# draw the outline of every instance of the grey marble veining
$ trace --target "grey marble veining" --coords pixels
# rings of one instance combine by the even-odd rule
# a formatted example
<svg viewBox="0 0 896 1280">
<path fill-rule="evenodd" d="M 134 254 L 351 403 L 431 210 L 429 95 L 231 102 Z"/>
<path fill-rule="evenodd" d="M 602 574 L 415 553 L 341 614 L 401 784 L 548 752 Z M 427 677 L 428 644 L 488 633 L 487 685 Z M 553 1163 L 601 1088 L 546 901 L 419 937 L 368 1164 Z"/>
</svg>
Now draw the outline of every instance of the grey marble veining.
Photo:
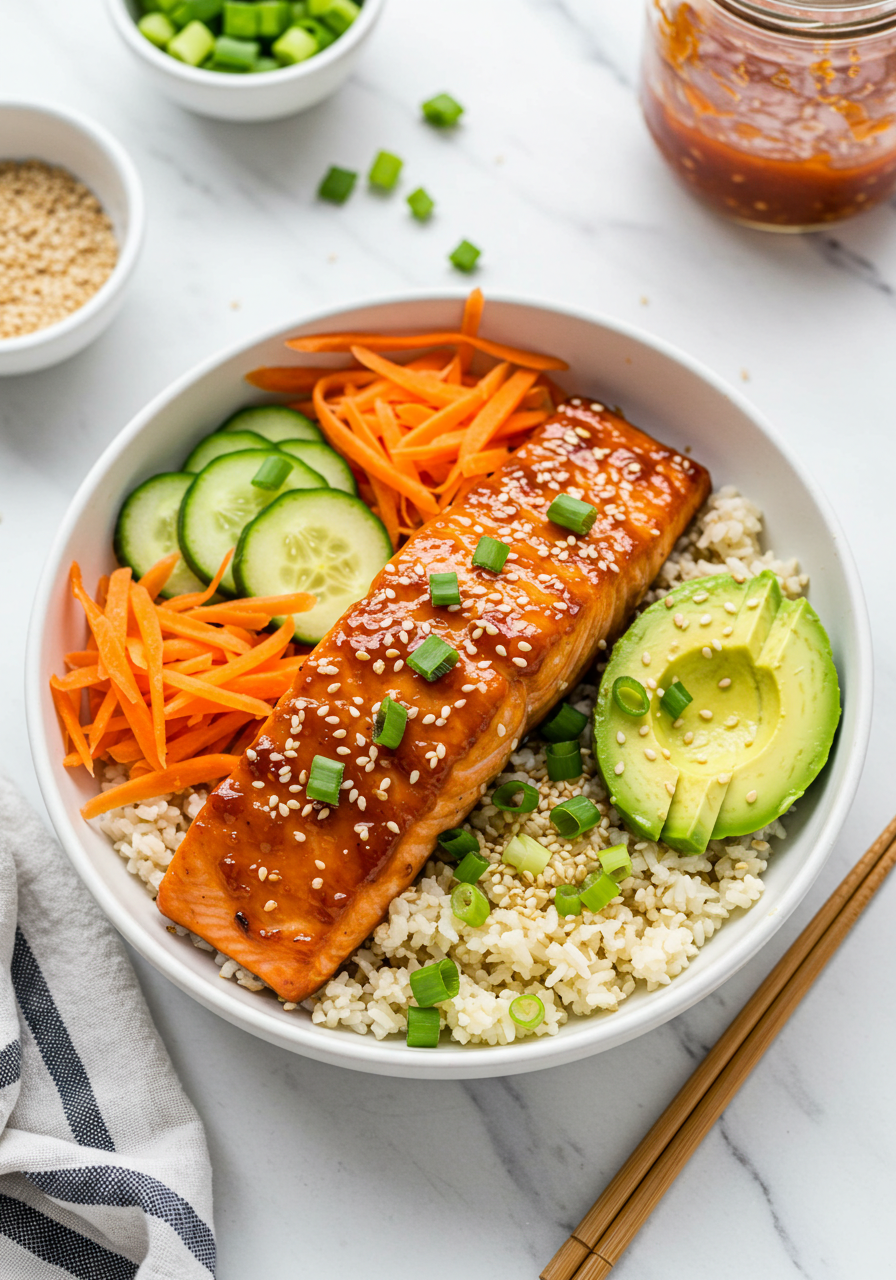
<svg viewBox="0 0 896 1280">
<path fill-rule="evenodd" d="M 718 221 L 684 194 L 654 152 L 636 106 L 641 3 L 586 0 L 393 0 L 356 76 L 339 97 L 303 116 L 266 126 L 233 126 L 186 115 L 142 86 L 109 27 L 100 0 L 0 5 L 3 94 L 59 99 L 107 123 L 132 153 L 146 187 L 150 230 L 132 293 L 115 327 L 82 356 L 43 374 L 0 382 L 0 763 L 39 799 L 24 741 L 22 623 L 49 540 L 76 486 L 100 450 L 154 393 L 213 351 L 277 323 L 366 294 L 457 284 L 445 256 L 464 235 L 483 247 L 481 285 L 604 311 L 678 344 L 749 393 L 832 497 L 862 569 L 877 641 L 877 710 L 868 765 L 848 826 L 819 884 L 769 947 L 723 988 L 668 1026 L 590 1061 L 514 1079 L 459 1083 L 386 1080 L 323 1067 L 249 1038 L 195 1005 L 139 960 L 137 968 L 161 1031 L 208 1128 L 215 1167 L 221 1280 L 273 1275 L 380 1280 L 531 1280 L 779 955 L 895 808 L 892 769 L 896 746 L 896 609 L 890 583 L 892 478 L 896 464 L 896 207 L 813 236 L 769 237 Z M 616 1269 L 619 1280 L 888 1280 L 893 1276 L 891 1199 L 896 1182 L 896 1107 L 891 945 L 896 883 L 884 890 Z M 330 162 L 364 170 L 380 146 L 404 156 L 407 187 L 426 185 L 439 204 L 431 224 L 415 225 L 399 196 L 381 199 L 362 190 L 341 210 L 315 203 L 314 188 Z M 468 106 L 463 128 L 443 137 L 419 122 L 418 102 L 445 87 Z"/>
</svg>

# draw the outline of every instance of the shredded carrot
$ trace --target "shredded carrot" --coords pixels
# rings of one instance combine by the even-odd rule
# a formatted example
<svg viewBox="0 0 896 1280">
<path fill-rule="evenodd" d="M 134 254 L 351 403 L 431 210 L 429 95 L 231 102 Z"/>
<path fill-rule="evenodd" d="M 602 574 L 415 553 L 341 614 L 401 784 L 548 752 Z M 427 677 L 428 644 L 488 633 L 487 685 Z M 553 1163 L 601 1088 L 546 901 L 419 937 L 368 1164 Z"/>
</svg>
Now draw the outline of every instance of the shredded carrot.
<svg viewBox="0 0 896 1280">
<path fill-rule="evenodd" d="M 164 557 L 148 570 L 139 581 L 153 600 L 164 587 L 181 558 L 179 551 L 175 551 Z"/>
<path fill-rule="evenodd" d="M 165 607 L 179 612 L 205 605 L 215 594 L 234 553 L 234 548 L 229 548 L 215 576 L 203 592 L 185 593 L 166 602 Z"/>
<path fill-rule="evenodd" d="M 163 768 L 166 761 L 166 731 L 164 719 L 163 662 L 163 640 L 158 616 L 159 612 L 146 589 L 138 583 L 131 586 L 130 600 L 143 643 L 149 684 L 150 700 L 156 755 Z"/>
<path fill-rule="evenodd" d="M 247 381 L 262 390 L 273 393 L 288 393 L 302 391 L 312 391 L 319 380 L 334 373 L 334 369 L 314 368 L 299 366 L 260 368 L 247 375 Z M 363 384 L 373 378 L 364 371 L 360 369 L 339 371 L 344 374 L 350 373 Z"/>
<path fill-rule="evenodd" d="M 113 687 L 107 691 L 92 723 L 88 727 L 88 744 L 91 756 L 95 758 L 98 753 L 99 745 L 110 726 L 118 702 L 117 693 Z"/>
<path fill-rule="evenodd" d="M 216 754 L 196 757 L 176 764 L 164 770 L 155 770 L 136 779 L 119 785 L 92 797 L 81 809 L 82 816 L 89 820 L 114 808 L 137 803 L 163 794 L 176 793 L 184 790 L 188 787 L 216 780 L 229 774 L 239 762 L 239 757 L 234 755 Z"/>
<path fill-rule="evenodd" d="M 460 448 L 459 457 L 461 461 L 482 450 L 490 441 L 492 436 L 506 421 L 517 408 L 522 398 L 534 383 L 537 375 L 532 370 L 517 370 L 502 386 L 476 416 L 468 429 Z"/>
<path fill-rule="evenodd" d="M 164 673 L 164 682 L 178 690 L 188 692 L 206 702 L 241 710 L 260 717 L 266 717 L 270 711 L 270 707 L 259 699 L 253 698 L 212 684 L 200 677 L 187 676 L 167 669 Z M 164 709 L 167 715 L 170 704 Z"/>
<path fill-rule="evenodd" d="M 91 775 L 94 775 L 94 765 L 87 742 L 75 711 L 67 695 L 51 685 L 52 695 L 57 712 L 64 726 L 65 730 L 75 747 L 76 752 Z"/>
<path fill-rule="evenodd" d="M 438 332 L 434 333 L 391 335 L 371 333 L 337 333 L 295 338 L 287 341 L 286 345 L 296 350 L 311 352 L 353 352 L 358 348 L 364 348 L 368 351 L 396 351 L 427 347 L 469 344 L 479 351 L 525 368 L 541 371 L 567 369 L 568 365 L 562 360 L 457 332 Z"/>
<path fill-rule="evenodd" d="M 506 448 L 499 448 L 475 453 L 464 459 L 459 463 L 461 474 L 466 478 L 490 474 L 504 463 L 510 455 Z"/>
</svg>

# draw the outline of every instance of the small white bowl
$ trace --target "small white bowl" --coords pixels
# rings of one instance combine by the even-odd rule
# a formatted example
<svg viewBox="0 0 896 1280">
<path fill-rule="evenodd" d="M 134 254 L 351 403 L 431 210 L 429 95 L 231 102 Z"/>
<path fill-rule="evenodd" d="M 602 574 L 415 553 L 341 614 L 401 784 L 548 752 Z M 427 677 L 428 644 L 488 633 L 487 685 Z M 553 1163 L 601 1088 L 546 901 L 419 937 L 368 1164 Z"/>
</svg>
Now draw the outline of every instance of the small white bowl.
<svg viewBox="0 0 896 1280">
<path fill-rule="evenodd" d="M 141 184 L 135 167 L 121 145 L 105 129 L 77 112 L 60 106 L 0 98 L 0 161 L 35 159 L 67 169 L 93 192 L 110 218 L 118 244 L 118 260 L 109 278 L 85 304 L 58 322 L 20 337 L 0 338 L 0 375 L 28 373 L 59 363 L 86 347 L 107 327 L 123 302 L 125 288 L 135 268 L 144 233 L 144 204 Z"/>
<path fill-rule="evenodd" d="M 273 120 L 301 112 L 319 103 L 340 88 L 354 69 L 362 48 L 380 17 L 385 0 L 364 0 L 361 13 L 349 29 L 326 49 L 304 62 L 274 71 L 253 75 L 226 74 L 193 67 L 180 62 L 155 46 L 140 33 L 136 24 L 142 12 L 138 0 L 107 0 L 108 9 L 115 29 L 155 87 L 179 105 L 200 114 L 220 119 L 247 122 Z"/>
<path fill-rule="evenodd" d="M 113 568 L 112 533 L 120 504 L 133 487 L 155 472 L 176 468 L 199 439 L 254 396 L 243 375 L 257 366 L 309 362 L 283 345 L 287 336 L 324 330 L 443 330 L 457 327 L 463 306 L 461 296 L 419 296 L 390 298 L 296 321 L 216 356 L 181 378 L 143 410 L 108 447 L 84 482 L 62 523 L 39 585 L 27 640 L 26 699 L 29 733 L 37 774 L 53 824 L 76 869 L 117 928 L 144 957 L 182 989 L 232 1023 L 283 1048 L 332 1064 L 385 1075 L 438 1079 L 508 1075 L 576 1060 L 636 1037 L 682 1012 L 728 979 L 767 942 L 800 902 L 825 863 L 855 794 L 868 742 L 872 695 L 872 665 L 869 627 L 859 576 L 835 516 L 809 476 L 746 399 L 684 353 L 615 320 L 525 300 L 493 298 L 486 304 L 484 334 L 494 340 L 558 354 L 571 366 L 558 380 L 565 388 L 621 405 L 633 422 L 710 467 L 716 487 L 732 482 L 764 509 L 768 542 L 783 557 L 796 556 L 811 577 L 810 596 L 830 636 L 843 690 L 843 715 L 830 761 L 787 822 L 788 834 L 764 872 L 765 893 L 752 909 L 728 920 L 685 970 L 666 987 L 633 993 L 615 1013 L 570 1019 L 556 1036 L 531 1038 L 503 1046 L 462 1046 L 444 1040 L 433 1052 L 408 1049 L 402 1041 L 315 1026 L 303 1008 L 287 1015 L 269 993 L 256 995 L 221 979 L 208 953 L 167 932 L 165 921 L 103 835 L 81 819 L 78 809 L 97 789 L 83 770 L 67 770 L 47 680 L 63 670 L 63 653 L 84 644 L 84 616 L 71 598 L 68 576 L 71 561 L 77 559 L 89 584 Z"/>
</svg>

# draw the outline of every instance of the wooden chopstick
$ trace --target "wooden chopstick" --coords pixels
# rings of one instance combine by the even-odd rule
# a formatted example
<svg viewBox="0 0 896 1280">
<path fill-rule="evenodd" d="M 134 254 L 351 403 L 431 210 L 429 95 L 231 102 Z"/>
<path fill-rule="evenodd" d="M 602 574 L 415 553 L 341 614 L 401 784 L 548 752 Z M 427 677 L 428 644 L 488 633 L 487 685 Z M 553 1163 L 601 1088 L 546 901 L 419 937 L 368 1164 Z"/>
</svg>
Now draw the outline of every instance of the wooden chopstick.
<svg viewBox="0 0 896 1280">
<path fill-rule="evenodd" d="M 541 1274 L 543 1280 L 600 1280 L 611 1268 L 768 1047 L 896 862 L 896 821 L 895 817 L 813 918 L 737 1016 Z"/>
</svg>

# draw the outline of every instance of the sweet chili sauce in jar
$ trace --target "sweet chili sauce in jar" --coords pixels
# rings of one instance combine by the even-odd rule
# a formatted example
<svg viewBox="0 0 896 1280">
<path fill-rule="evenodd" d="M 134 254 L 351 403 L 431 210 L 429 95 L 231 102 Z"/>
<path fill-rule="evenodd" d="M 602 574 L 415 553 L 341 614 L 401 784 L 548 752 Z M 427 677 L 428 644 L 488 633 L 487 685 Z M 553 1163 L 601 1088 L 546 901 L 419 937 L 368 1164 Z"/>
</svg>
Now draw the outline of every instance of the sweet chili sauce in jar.
<svg viewBox="0 0 896 1280">
<path fill-rule="evenodd" d="M 805 231 L 853 216 L 886 200 L 896 187 L 896 0 L 648 0 L 648 29 L 643 66 L 642 105 L 650 132 L 669 165 L 693 192 L 718 211 L 750 226 L 779 231 Z"/>
</svg>

